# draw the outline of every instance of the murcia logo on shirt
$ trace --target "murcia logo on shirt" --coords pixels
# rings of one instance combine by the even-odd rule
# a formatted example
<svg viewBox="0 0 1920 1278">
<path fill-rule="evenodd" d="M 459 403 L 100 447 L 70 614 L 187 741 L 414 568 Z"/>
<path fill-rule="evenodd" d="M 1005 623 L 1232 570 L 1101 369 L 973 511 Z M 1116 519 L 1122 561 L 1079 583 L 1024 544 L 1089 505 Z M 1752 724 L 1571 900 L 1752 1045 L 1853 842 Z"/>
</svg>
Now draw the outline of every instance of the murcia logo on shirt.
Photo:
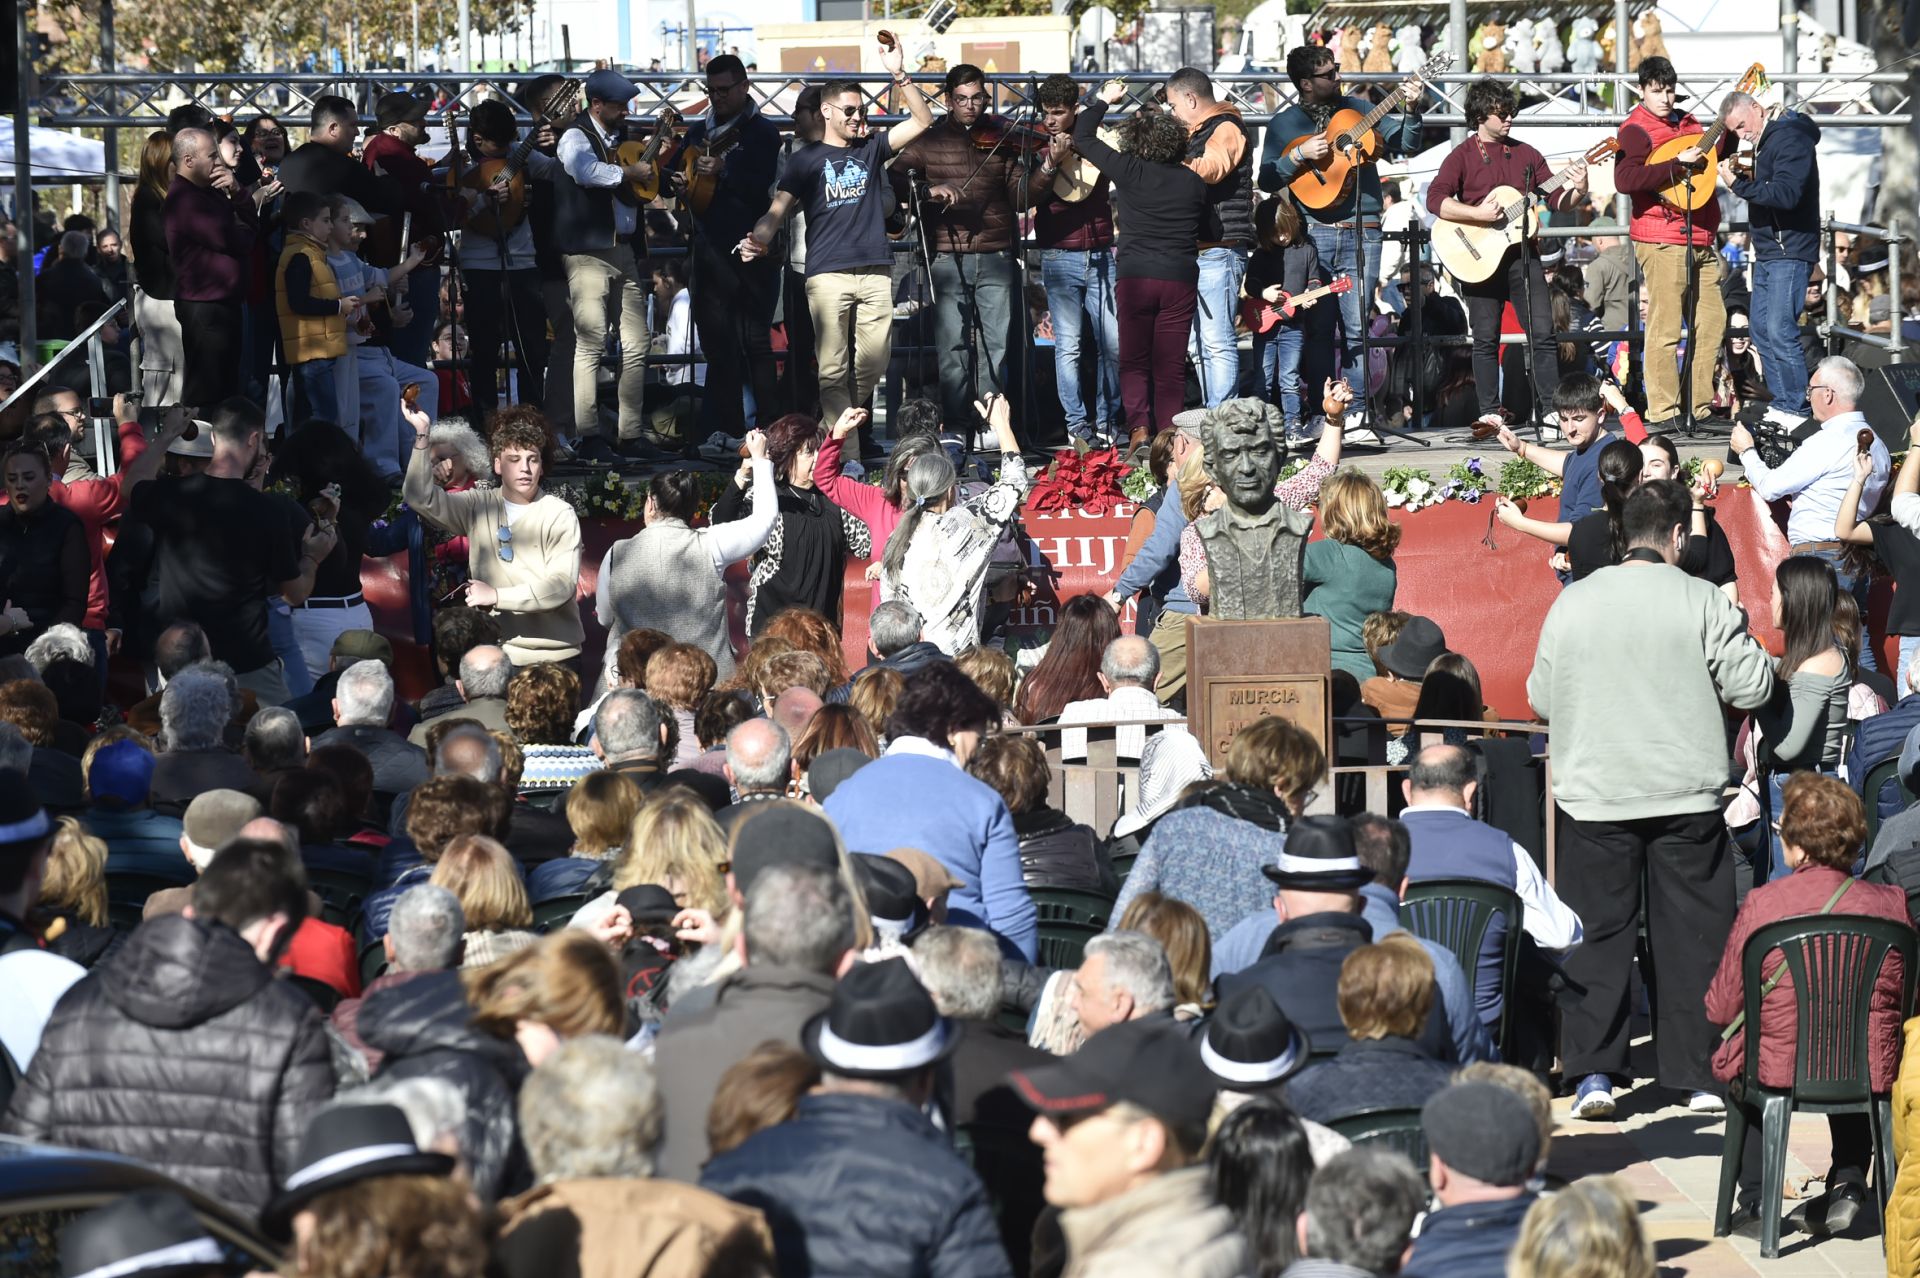
<svg viewBox="0 0 1920 1278">
<path fill-rule="evenodd" d="M 826 199 L 832 204 L 855 202 L 864 196 L 869 178 L 869 170 L 858 158 L 849 157 L 837 166 L 830 159 L 823 164 L 823 176 Z"/>
</svg>

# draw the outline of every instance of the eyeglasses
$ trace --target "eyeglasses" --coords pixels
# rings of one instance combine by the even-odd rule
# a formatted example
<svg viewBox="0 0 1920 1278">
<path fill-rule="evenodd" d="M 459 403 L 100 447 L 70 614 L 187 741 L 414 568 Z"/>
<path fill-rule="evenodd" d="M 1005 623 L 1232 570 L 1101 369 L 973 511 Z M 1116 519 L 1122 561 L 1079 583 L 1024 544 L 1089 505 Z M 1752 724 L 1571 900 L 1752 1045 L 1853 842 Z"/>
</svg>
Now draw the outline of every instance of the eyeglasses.
<svg viewBox="0 0 1920 1278">
<path fill-rule="evenodd" d="M 509 526 L 503 524 L 497 528 L 497 552 L 499 560 L 504 563 L 512 563 L 514 558 L 514 551 L 512 543 L 512 532 Z"/>
<path fill-rule="evenodd" d="M 708 80 L 705 87 L 710 94 L 717 94 L 730 93 L 744 86 L 747 82 L 743 80 L 721 84 Z"/>
<path fill-rule="evenodd" d="M 1829 393 L 1836 393 L 1835 388 L 1825 384 L 1809 382 L 1806 389 L 1810 393 L 1817 390 L 1823 390 Z"/>
<path fill-rule="evenodd" d="M 1338 80 L 1340 76 L 1337 68 L 1330 68 L 1320 73 L 1316 73 L 1308 77 L 1311 80 Z"/>
<path fill-rule="evenodd" d="M 841 112 L 844 118 L 849 120 L 857 118 L 865 118 L 867 114 L 867 108 L 863 106 L 849 108 L 830 104 L 825 108 L 829 112 L 837 110 Z"/>
<path fill-rule="evenodd" d="M 279 127 L 256 127 L 253 131 L 254 137 L 286 137 L 286 129 Z"/>
<path fill-rule="evenodd" d="M 988 95 L 982 93 L 971 95 L 956 95 L 952 100 L 955 106 L 963 105 L 972 106 L 986 104 L 988 100 Z"/>
</svg>

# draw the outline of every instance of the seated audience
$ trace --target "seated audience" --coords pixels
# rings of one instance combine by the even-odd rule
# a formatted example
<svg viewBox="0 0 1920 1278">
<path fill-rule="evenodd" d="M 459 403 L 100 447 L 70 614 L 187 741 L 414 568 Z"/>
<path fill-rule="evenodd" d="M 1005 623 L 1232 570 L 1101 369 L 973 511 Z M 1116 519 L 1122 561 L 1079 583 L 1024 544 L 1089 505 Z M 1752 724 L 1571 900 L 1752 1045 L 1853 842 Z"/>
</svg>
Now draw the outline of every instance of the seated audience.
<svg viewBox="0 0 1920 1278">
<path fill-rule="evenodd" d="M 91 969 L 119 949 L 125 936 L 109 925 L 106 875 L 107 848 L 103 841 L 89 834 L 85 826 L 74 817 L 59 818 L 44 877 L 27 922 L 40 934 L 45 950 Z"/>
<path fill-rule="evenodd" d="M 690 644 L 674 643 L 653 654 L 646 667 L 644 690 L 647 695 L 671 708 L 679 728 L 679 749 L 666 765 L 670 769 L 686 766 L 700 753 L 694 719 L 699 704 L 712 689 L 717 676 L 717 668 L 713 658 L 705 650 Z"/>
<path fill-rule="evenodd" d="M 524 791 L 569 789 L 580 777 L 600 769 L 602 761 L 591 748 L 572 744 L 572 723 L 580 702 L 580 679 L 571 669 L 555 663 L 544 662 L 515 671 L 508 684 L 506 725 L 523 749 L 525 760 L 519 787 Z"/>
<path fill-rule="evenodd" d="M 471 719 L 493 729 L 506 728 L 506 693 L 515 670 L 504 649 L 494 644 L 480 644 L 469 649 L 459 660 L 453 687 L 459 698 L 437 714 L 423 717 L 408 736 L 409 744 L 424 748 L 426 734 L 431 724 L 447 718 Z"/>
<path fill-rule="evenodd" d="M 149 742 L 134 730 L 121 725 L 94 739 L 81 761 L 87 785 L 88 806 L 82 816 L 88 829 L 107 845 L 107 873 L 160 875 L 186 882 L 192 877 L 180 854 L 180 819 L 155 812 L 148 803 L 156 759 Z"/>
<path fill-rule="evenodd" d="M 1539 1129 L 1527 1102 L 1512 1090 L 1490 1082 L 1460 1082 L 1436 1092 L 1422 1107 L 1422 1130 L 1429 1152 L 1428 1181 L 1442 1207 L 1428 1214 L 1405 1267 L 1410 1274 L 1456 1274 L 1466 1278 L 1505 1278 L 1509 1255 L 1536 1195 L 1530 1188 L 1541 1161 Z"/>
<path fill-rule="evenodd" d="M 466 834 L 451 840 L 435 863 L 429 882 L 456 894 L 467 927 L 463 937 L 463 968 L 481 968 L 533 944 L 538 938 L 531 930 L 533 919 L 521 873 L 504 846 L 486 835 Z"/>
<path fill-rule="evenodd" d="M 1589 1176 L 1532 1202 L 1506 1265 L 1508 1278 L 1654 1278 L 1658 1271 L 1653 1246 L 1639 1214 L 1637 1194 L 1618 1176 Z"/>
<path fill-rule="evenodd" d="M 449 971 L 461 965 L 466 920 L 452 891 L 427 882 L 408 888 L 395 902 L 388 933 L 380 942 L 385 969 L 366 985 L 361 995 L 341 1000 L 330 1015 L 330 1023 L 348 1050 L 348 1059 L 340 1070 L 342 1080 L 363 1082 L 378 1071 L 385 1054 L 363 1042 L 358 1031 L 359 1012 L 368 997 L 408 982 L 426 973 Z"/>
<path fill-rule="evenodd" d="M 168 684 L 162 695 L 160 748 L 150 793 L 153 807 L 162 814 L 179 816 L 196 795 L 215 788 L 238 790 L 260 796 L 261 779 L 226 742 L 225 729 L 234 716 L 235 687 L 230 676 L 219 663 L 207 661 L 180 671 Z"/>
<path fill-rule="evenodd" d="M 1447 1084 L 1452 1069 L 1427 1054 L 1416 1040 L 1429 1020 L 1434 992 L 1432 964 L 1414 937 L 1402 933 L 1352 951 L 1341 964 L 1337 992 L 1338 1010 L 1348 1038 L 1333 1055 L 1313 1063 L 1289 1084 L 1288 1098 L 1302 1116 L 1327 1125 L 1363 1109 L 1387 1107 L 1416 1108 Z"/>
<path fill-rule="evenodd" d="M 1177 1001 L 1176 1016 L 1182 1020 L 1194 1020 L 1204 1015 L 1211 1002 L 1208 988 L 1211 978 L 1210 941 L 1203 918 L 1187 903 L 1152 891 L 1134 897 L 1115 925 L 1119 931 L 1137 931 L 1158 942 L 1168 956 Z"/>
<path fill-rule="evenodd" d="M 1069 888 L 1115 896 L 1120 885 L 1092 829 L 1046 804 L 1051 778 L 1044 748 L 1035 737 L 1024 734 L 997 734 L 984 738 L 966 763 L 967 773 L 991 786 L 1007 804 L 1018 843 L 1023 879 L 1029 888 Z"/>
<path fill-rule="evenodd" d="M 403 870 L 391 885 L 369 895 L 363 903 L 360 933 L 363 944 L 384 936 L 388 915 L 397 896 L 414 883 L 429 881 L 435 864 L 451 842 L 462 835 L 481 834 L 496 838 L 503 835 L 510 812 L 510 800 L 501 787 L 458 775 L 442 775 L 431 778 L 414 789 L 407 809 L 405 831 L 422 863 Z"/>
<path fill-rule="evenodd" d="M 581 892 L 588 879 L 606 862 L 617 859 L 627 844 L 634 821 L 646 799 L 639 787 L 622 773 L 610 769 L 583 777 L 568 794 L 564 811 L 575 839 L 568 856 L 538 865 L 527 875 L 526 893 L 534 903 Z"/>
<path fill-rule="evenodd" d="M 1098 594 L 1084 594 L 1069 599 L 1060 607 L 1058 622 L 1039 661 L 1024 676 L 1013 708 L 1016 719 L 1025 724 L 1040 724 L 1057 719 L 1068 704 L 1098 696 L 1107 690 L 1100 676 L 1101 663 L 1110 644 L 1121 636 L 1116 607 Z"/>
<path fill-rule="evenodd" d="M 1154 690 L 1160 667 L 1159 652 L 1141 635 L 1122 635 L 1108 643 L 1097 672 L 1100 694 L 1068 702 L 1059 713 L 1060 724 L 1113 720 L 1124 721 L 1112 731 L 1118 760 L 1140 760 L 1149 735 L 1160 731 L 1149 724 L 1124 720 L 1180 719 L 1179 713 L 1160 704 Z M 1086 729 L 1067 729 L 1060 734 L 1060 757 L 1067 761 L 1086 759 L 1088 734 Z"/>
</svg>

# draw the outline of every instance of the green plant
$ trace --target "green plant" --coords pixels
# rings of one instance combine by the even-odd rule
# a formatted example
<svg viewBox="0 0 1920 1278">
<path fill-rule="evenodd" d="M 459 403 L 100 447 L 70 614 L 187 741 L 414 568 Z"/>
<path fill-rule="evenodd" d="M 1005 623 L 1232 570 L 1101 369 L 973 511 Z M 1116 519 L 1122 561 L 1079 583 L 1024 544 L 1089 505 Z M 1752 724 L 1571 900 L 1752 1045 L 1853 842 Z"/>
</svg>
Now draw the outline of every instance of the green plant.
<svg viewBox="0 0 1920 1278">
<path fill-rule="evenodd" d="M 1380 480 L 1387 506 L 1412 511 L 1436 504 L 1444 498 L 1430 472 L 1422 468 L 1398 465 L 1387 470 Z"/>
<path fill-rule="evenodd" d="M 1496 492 L 1510 499 L 1527 499 L 1548 495 L 1558 490 L 1558 480 L 1543 468 L 1523 458 L 1514 458 L 1501 465 L 1495 484 Z"/>
</svg>

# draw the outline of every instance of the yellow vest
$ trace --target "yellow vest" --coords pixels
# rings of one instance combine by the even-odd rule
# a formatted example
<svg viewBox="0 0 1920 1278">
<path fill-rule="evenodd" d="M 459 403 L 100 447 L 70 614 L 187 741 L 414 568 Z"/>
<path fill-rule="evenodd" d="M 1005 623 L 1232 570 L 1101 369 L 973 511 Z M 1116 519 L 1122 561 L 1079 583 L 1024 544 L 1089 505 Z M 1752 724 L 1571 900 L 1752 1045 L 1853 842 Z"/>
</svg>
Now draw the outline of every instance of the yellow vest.
<svg viewBox="0 0 1920 1278">
<path fill-rule="evenodd" d="M 288 235 L 275 272 L 275 301 L 286 363 L 296 364 L 345 356 L 347 352 L 347 320 L 343 314 L 319 315 L 296 314 L 289 306 L 286 279 L 287 266 L 297 256 L 306 257 L 311 265 L 311 293 L 314 298 L 336 300 L 341 296 L 336 277 L 327 260 L 327 251 L 307 236 L 294 232 Z"/>
</svg>

